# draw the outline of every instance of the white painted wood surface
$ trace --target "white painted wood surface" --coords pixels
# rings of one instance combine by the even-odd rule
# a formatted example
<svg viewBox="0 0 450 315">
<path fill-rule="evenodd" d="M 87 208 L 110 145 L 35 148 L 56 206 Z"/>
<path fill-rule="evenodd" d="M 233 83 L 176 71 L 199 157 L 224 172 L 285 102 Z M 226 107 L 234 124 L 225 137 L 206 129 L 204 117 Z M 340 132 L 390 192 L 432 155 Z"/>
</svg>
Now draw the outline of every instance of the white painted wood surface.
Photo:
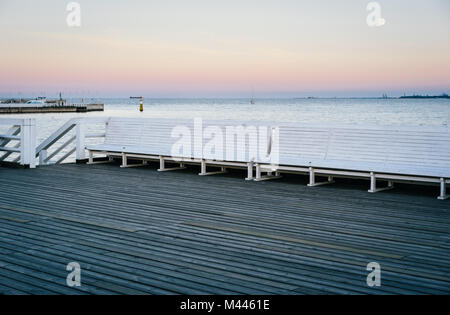
<svg viewBox="0 0 450 315">
<path fill-rule="evenodd" d="M 419 128 L 408 130 L 404 128 L 394 129 L 390 127 L 375 129 L 371 127 L 367 129 L 360 127 L 335 127 L 331 128 L 302 126 L 297 126 L 278 124 L 280 132 L 278 148 L 279 152 L 280 165 L 325 168 L 359 171 L 380 172 L 386 173 L 441 177 L 450 178 L 450 133 L 447 128 L 438 128 L 434 131 L 429 128 Z"/>
<path fill-rule="evenodd" d="M 286 123 L 222 121 L 204 121 L 200 131 L 194 120 L 111 118 L 108 123 L 104 144 L 86 147 L 93 152 L 128 153 L 136 156 L 160 156 L 176 160 L 191 159 L 202 166 L 200 174 L 207 174 L 206 167 L 207 161 L 218 160 L 209 155 L 205 148 L 214 135 L 221 134 L 224 143 L 219 149 L 224 151 L 221 166 L 237 162 L 249 170 L 249 179 L 253 178 L 253 169 L 250 173 L 249 163 L 256 167 L 256 180 L 278 179 L 281 172 L 302 173 L 310 174 L 310 186 L 314 186 L 333 183 L 333 176 L 350 177 L 362 177 L 371 179 L 371 193 L 393 188 L 393 181 L 411 181 L 428 182 L 442 185 L 440 199 L 447 199 L 445 186 L 450 176 L 450 133 L 448 128 L 438 127 L 417 128 L 374 126 L 314 126 Z M 236 151 L 236 141 L 226 142 L 228 128 L 237 126 L 250 130 L 254 128 L 266 127 L 266 133 L 258 134 L 258 146 L 256 155 L 248 138 L 243 145 L 244 153 L 239 156 Z M 377 179 L 389 181 L 386 187 L 377 188 L 376 183 Z M 174 153 L 173 148 L 176 143 L 189 149 Z M 328 181 L 316 182 L 315 174 L 328 177 Z M 189 136 L 180 140 L 179 132 L 186 132 Z M 279 163 L 275 164 L 266 163 L 268 159 Z M 267 176 L 262 176 L 260 172 L 266 172 Z M 214 173 L 220 173 L 226 170 L 222 169 Z"/>
<path fill-rule="evenodd" d="M 27 118 L 21 119 L 0 118 L 0 125 L 8 125 L 12 126 L 5 135 L 0 135 L 0 154 L 0 161 L 4 161 L 13 153 L 19 153 L 19 156 L 12 161 L 17 162 L 23 165 L 31 168 L 35 168 L 36 162 L 34 155 L 34 149 L 36 146 L 36 124 L 35 119 Z M 12 141 L 17 141 L 14 145 L 6 146 Z"/>
<path fill-rule="evenodd" d="M 35 157 L 39 157 L 39 164 L 44 165 L 53 163 L 56 164 L 60 164 L 70 157 L 76 151 L 76 160 L 81 160 L 82 161 L 87 159 L 85 152 L 85 142 L 87 138 L 101 138 L 105 137 L 105 133 L 94 133 L 86 134 L 87 125 L 92 124 L 107 124 L 110 118 L 75 118 L 68 121 L 53 133 L 35 148 L 34 153 Z M 53 162 L 50 161 L 59 153 L 73 143 L 75 141 L 75 147 L 68 150 L 64 155 Z M 57 147 L 57 142 L 74 129 L 75 131 L 75 135 L 69 138 Z M 52 148 L 53 150 L 50 154 L 48 151 Z"/>
<path fill-rule="evenodd" d="M 193 120 L 188 120 L 119 118 L 110 118 L 106 132 L 105 141 L 102 145 L 87 146 L 87 150 L 99 151 L 122 152 L 153 155 L 158 155 L 182 158 L 189 158 L 248 163 L 256 159 L 258 152 L 251 153 L 259 148 L 252 148 L 248 141 L 242 141 L 242 150 L 238 150 L 238 137 L 231 141 L 227 141 L 227 136 L 231 135 L 234 128 L 240 128 L 244 131 L 248 128 L 257 129 L 265 123 L 257 122 L 221 121 L 202 121 L 202 130 L 196 130 L 196 125 Z M 220 146 L 214 146 L 209 142 L 217 136 L 223 140 Z M 266 137 L 257 143 L 263 145 L 262 151 L 266 152 L 267 141 Z M 219 160 L 215 151 L 208 151 L 209 146 L 221 151 Z M 187 149 L 173 152 L 174 146 Z M 188 137 L 180 137 L 181 132 L 185 133 Z"/>
</svg>

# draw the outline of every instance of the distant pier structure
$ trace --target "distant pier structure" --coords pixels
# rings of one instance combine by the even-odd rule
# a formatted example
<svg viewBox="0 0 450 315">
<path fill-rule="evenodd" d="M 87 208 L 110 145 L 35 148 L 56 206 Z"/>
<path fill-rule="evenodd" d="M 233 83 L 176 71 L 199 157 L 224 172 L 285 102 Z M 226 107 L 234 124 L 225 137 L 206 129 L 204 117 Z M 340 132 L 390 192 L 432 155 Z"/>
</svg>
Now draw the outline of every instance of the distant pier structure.
<svg viewBox="0 0 450 315">
<path fill-rule="evenodd" d="M 59 93 L 59 99 L 55 100 L 46 100 L 45 102 L 49 104 L 54 104 L 58 106 L 66 106 L 67 102 L 64 98 L 63 100 L 61 93 Z"/>
<path fill-rule="evenodd" d="M 24 113 L 22 114 L 36 113 L 54 113 L 77 112 L 85 112 L 100 111 L 104 111 L 104 104 L 79 104 L 61 105 L 53 104 L 55 105 L 33 106 L 25 106 L 26 104 L 16 104 L 16 106 L 3 106 L 6 104 L 0 104 L 0 114 L 17 114 Z"/>
<path fill-rule="evenodd" d="M 26 114 L 33 113 L 54 113 L 77 112 L 81 112 L 104 111 L 104 103 L 94 103 L 86 104 L 83 102 L 80 104 L 67 104 L 67 100 L 62 98 L 60 92 L 59 99 L 47 99 L 44 97 L 40 97 L 36 99 L 7 99 L 0 102 L 0 114 L 18 114 L 22 113 Z"/>
</svg>

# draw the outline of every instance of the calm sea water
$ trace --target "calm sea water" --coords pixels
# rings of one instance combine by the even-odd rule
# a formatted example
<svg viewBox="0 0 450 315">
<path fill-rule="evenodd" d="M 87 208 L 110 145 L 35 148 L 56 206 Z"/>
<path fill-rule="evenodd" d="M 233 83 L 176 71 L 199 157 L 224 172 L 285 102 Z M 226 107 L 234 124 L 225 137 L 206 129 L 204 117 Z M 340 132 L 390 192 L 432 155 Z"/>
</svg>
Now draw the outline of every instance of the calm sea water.
<svg viewBox="0 0 450 315">
<path fill-rule="evenodd" d="M 257 99 L 255 104 L 250 104 L 249 99 L 144 99 L 144 113 L 139 112 L 139 99 L 114 99 L 85 99 L 85 103 L 94 102 L 101 102 L 105 104 L 105 112 L 79 113 L 61 113 L 14 115 L 0 115 L 0 117 L 28 117 L 36 118 L 38 138 L 38 144 L 72 117 L 96 117 L 100 116 L 131 117 L 184 118 L 192 118 L 200 117 L 204 119 L 256 120 L 318 124 L 381 125 L 424 126 L 448 126 L 450 122 L 450 100 L 446 99 L 325 99 Z M 81 99 L 68 99 L 68 103 L 81 103 Z"/>
</svg>

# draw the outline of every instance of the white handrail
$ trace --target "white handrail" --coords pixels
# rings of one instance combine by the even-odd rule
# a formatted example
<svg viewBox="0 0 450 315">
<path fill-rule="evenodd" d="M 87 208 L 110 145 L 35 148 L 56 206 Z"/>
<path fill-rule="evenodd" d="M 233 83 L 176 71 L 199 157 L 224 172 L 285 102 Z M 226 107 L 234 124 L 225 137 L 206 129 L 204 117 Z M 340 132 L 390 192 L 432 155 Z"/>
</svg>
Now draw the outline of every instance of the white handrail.
<svg viewBox="0 0 450 315">
<path fill-rule="evenodd" d="M 51 159 L 58 156 L 56 155 L 75 141 L 75 147 L 64 153 L 62 157 L 58 158 L 55 164 L 59 164 L 67 159 L 76 151 L 76 161 L 86 160 L 85 145 L 86 138 L 96 138 L 105 137 L 105 132 L 94 133 L 86 134 L 86 128 L 88 124 L 106 124 L 110 119 L 102 117 L 100 118 L 75 118 L 68 121 L 40 144 L 36 148 L 36 123 L 35 119 L 0 118 L 0 125 L 7 125 L 11 126 L 6 133 L 0 135 L 0 162 L 4 162 L 11 154 L 20 153 L 7 163 L 16 163 L 33 168 L 36 166 L 36 158 L 39 157 L 39 165 L 51 164 Z M 75 135 L 57 147 L 48 155 L 48 150 L 57 144 L 56 143 L 73 129 L 76 131 Z"/>
<path fill-rule="evenodd" d="M 55 162 L 53 164 L 57 164 L 61 163 L 71 156 L 76 151 L 76 161 L 82 161 L 86 160 L 85 147 L 85 142 L 86 138 L 94 138 L 105 137 L 105 133 L 86 134 L 86 126 L 89 124 L 106 124 L 109 120 L 109 118 L 74 118 L 65 123 L 65 124 L 52 134 L 37 147 L 35 151 L 35 157 L 39 157 L 39 164 L 42 165 L 51 164 L 50 160 L 75 141 L 75 147 L 71 149 Z M 75 135 L 66 141 L 49 154 L 48 150 L 58 142 L 62 138 L 74 128 L 76 132 Z"/>
<path fill-rule="evenodd" d="M 37 158 L 42 150 L 46 150 L 49 148 L 66 134 L 77 124 L 77 119 L 71 119 L 51 135 L 36 148 L 36 152 L 35 155 Z"/>
</svg>

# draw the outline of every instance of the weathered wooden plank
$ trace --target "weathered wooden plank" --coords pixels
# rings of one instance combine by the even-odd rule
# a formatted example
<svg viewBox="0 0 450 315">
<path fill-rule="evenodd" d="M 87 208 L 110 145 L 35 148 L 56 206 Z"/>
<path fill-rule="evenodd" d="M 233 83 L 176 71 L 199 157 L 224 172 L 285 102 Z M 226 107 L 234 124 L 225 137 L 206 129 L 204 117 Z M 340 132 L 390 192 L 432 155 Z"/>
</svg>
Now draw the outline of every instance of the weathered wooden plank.
<svg viewBox="0 0 450 315">
<path fill-rule="evenodd" d="M 0 169 L 0 251 L 8 257 L 3 262 L 11 276 L 6 278 L 7 284 L 0 279 L 0 291 L 16 282 L 39 292 L 46 289 L 38 284 L 43 280 L 49 292 L 62 293 L 60 287 L 51 287 L 52 283 L 43 279 L 48 273 L 55 280 L 67 273 L 64 269 L 55 274 L 53 268 L 64 265 L 68 258 L 82 261 L 88 268 L 85 272 L 91 293 L 97 292 L 170 294 L 187 292 L 263 294 L 364 293 L 390 294 L 413 293 L 440 294 L 450 292 L 447 262 L 450 258 L 450 204 L 418 195 L 407 195 L 405 189 L 376 195 L 369 195 L 355 183 L 326 187 L 320 191 L 307 189 L 289 178 L 275 183 L 249 184 L 232 174 L 215 178 L 200 178 L 190 171 L 160 175 L 152 166 L 137 170 L 121 169 L 114 165 L 63 165 L 36 169 L 32 173 L 24 170 Z M 372 257 L 382 264 L 383 286 L 374 291 L 365 285 L 365 266 Z M 39 271 L 37 279 L 23 278 L 24 272 Z M 32 293 L 23 288 L 15 287 L 19 292 Z M 373 253 L 390 254 L 381 258 Z M 7 221 L 1 217 L 17 219 Z M 111 290 L 100 287 L 109 285 Z"/>
<path fill-rule="evenodd" d="M 101 223 L 97 221 L 87 220 L 80 219 L 75 217 L 70 217 L 62 215 L 52 214 L 45 212 L 25 209 L 19 208 L 15 208 L 3 206 L 0 206 L 1 207 L 10 210 L 27 213 L 34 214 L 46 217 L 56 218 L 62 220 L 76 222 L 91 225 L 109 228 L 111 229 L 120 230 L 128 232 L 135 232 L 139 230 L 134 228 L 129 228 L 122 226 L 118 226 Z"/>
<path fill-rule="evenodd" d="M 255 231 L 243 230 L 234 228 L 201 223 L 197 222 L 186 222 L 183 224 L 201 227 L 235 233 L 242 234 L 246 234 L 264 238 L 268 238 L 280 240 L 289 242 L 298 243 L 314 246 L 329 248 L 332 248 L 338 250 L 353 252 L 364 254 L 395 259 L 401 259 L 405 256 L 399 254 L 373 251 L 362 249 L 347 247 L 342 246 L 329 243 L 313 242 L 307 240 L 295 238 L 281 236 L 272 234 L 268 234 Z"/>
<path fill-rule="evenodd" d="M 2 285 L 0 285 L 0 294 L 3 295 L 26 295 L 26 292 L 18 290 L 14 288 L 12 288 Z"/>
<path fill-rule="evenodd" d="M 244 259 L 247 259 L 244 257 L 246 256 L 242 257 Z M 251 259 L 252 259 L 252 257 L 248 258 Z M 204 254 L 207 255 L 207 253 Z M 229 254 L 230 253 L 226 254 L 229 255 Z M 269 261 L 266 262 L 269 263 Z M 276 261 L 275 264 L 277 264 Z M 62 244 L 61 246 L 63 246 Z M 242 254 L 240 255 L 242 256 Z M 192 252 L 192 251 L 191 250 L 191 252 Z M 101 259 L 101 258 L 100 257 L 100 259 Z M 323 270 L 322 271 L 323 273 Z"/>
<path fill-rule="evenodd" d="M 36 285 L 28 281 L 28 277 L 22 274 L 15 272 L 11 270 L 4 270 L 0 269 L 1 283 L 6 287 L 13 289 L 22 291 L 26 294 L 36 294 L 55 295 L 56 293 L 48 290 L 40 286 L 36 286 Z"/>
<path fill-rule="evenodd" d="M 4 220 L 16 222 L 23 223 L 31 222 L 29 220 L 25 220 L 17 217 L 8 216 L 4 216 L 0 215 L 0 220 Z"/>
<path fill-rule="evenodd" d="M 116 292 L 121 294 L 134 295 L 147 295 L 148 293 L 133 289 L 123 286 L 115 284 L 110 282 L 100 281 L 96 281 L 92 283 L 93 286 L 109 290 L 109 291 Z"/>
<path fill-rule="evenodd" d="M 152 220 L 154 220 L 156 215 L 157 217 L 158 215 L 157 213 L 154 217 L 152 214 Z M 374 235 L 372 235 L 372 238 L 374 238 Z M 433 241 L 436 242 L 435 238 Z M 254 221 L 256 220 L 252 220 L 252 222 Z M 383 238 L 382 235 L 381 238 Z M 248 223 L 251 224 L 253 223 Z M 423 241 L 422 244 L 424 243 Z M 287 224 L 289 224 L 288 222 Z M 335 228 L 334 226 L 333 228 Z M 130 214 L 131 216 L 131 213 Z M 376 240 L 376 237 L 375 238 Z"/>
<path fill-rule="evenodd" d="M 426 226 L 428 218 L 427 220 L 427 218 L 423 218 L 423 214 L 422 212 L 423 226 Z M 170 192 L 170 187 L 168 187 L 167 195 L 168 193 L 168 195 L 172 195 L 171 190 Z M 200 199 L 203 197 L 201 196 L 197 197 Z M 412 218 L 411 216 L 410 220 Z M 432 223 L 435 224 L 435 222 Z M 193 195 L 192 197 L 194 197 Z"/>
</svg>

